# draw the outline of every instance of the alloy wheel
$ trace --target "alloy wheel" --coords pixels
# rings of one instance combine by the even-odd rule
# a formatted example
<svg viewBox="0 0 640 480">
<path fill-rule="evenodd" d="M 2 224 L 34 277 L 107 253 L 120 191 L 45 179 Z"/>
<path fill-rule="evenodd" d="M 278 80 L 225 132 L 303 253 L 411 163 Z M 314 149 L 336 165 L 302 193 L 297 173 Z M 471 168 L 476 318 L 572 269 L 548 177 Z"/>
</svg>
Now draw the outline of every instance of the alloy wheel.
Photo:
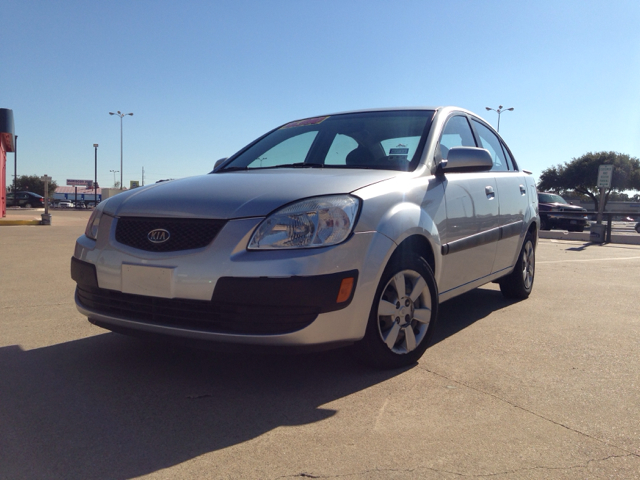
<svg viewBox="0 0 640 480">
<path fill-rule="evenodd" d="M 378 331 L 382 340 L 390 350 L 397 354 L 406 354 L 416 349 L 425 338 L 432 316 L 431 293 L 426 281 L 419 273 L 413 270 L 402 270 L 391 278 L 384 287 L 378 305 Z"/>
</svg>

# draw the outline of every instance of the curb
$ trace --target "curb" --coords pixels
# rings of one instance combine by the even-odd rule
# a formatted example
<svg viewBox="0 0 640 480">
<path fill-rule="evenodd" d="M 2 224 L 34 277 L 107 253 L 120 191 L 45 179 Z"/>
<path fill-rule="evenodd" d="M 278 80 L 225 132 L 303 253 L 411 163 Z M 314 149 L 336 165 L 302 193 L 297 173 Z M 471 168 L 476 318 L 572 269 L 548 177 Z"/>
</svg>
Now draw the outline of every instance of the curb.
<svg viewBox="0 0 640 480">
<path fill-rule="evenodd" d="M 591 242 L 589 232 L 577 232 L 555 231 L 538 231 L 538 237 L 544 239 L 569 240 L 574 241 Z M 610 243 L 615 244 L 625 244 L 640 245 L 640 235 L 620 235 L 612 234 Z M 599 241 L 594 243 L 600 243 Z M 607 243 L 606 241 L 601 243 Z"/>
<path fill-rule="evenodd" d="M 27 225 L 41 225 L 43 221 L 39 220 L 8 220 L 0 219 L 0 226 L 6 226 Z"/>
</svg>

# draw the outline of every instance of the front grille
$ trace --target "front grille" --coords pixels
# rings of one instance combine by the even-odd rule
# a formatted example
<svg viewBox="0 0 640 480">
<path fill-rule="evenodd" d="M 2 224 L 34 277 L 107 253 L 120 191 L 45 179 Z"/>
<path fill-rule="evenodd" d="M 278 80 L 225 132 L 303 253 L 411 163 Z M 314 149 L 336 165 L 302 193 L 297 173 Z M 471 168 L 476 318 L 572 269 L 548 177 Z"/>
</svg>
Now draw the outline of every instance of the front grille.
<svg viewBox="0 0 640 480">
<path fill-rule="evenodd" d="M 131 320 L 164 326 L 170 326 L 217 333 L 266 335 L 291 333 L 310 325 L 317 317 L 318 309 L 313 307 L 287 307 L 231 305 L 217 302 L 183 299 L 171 299 L 130 294 L 78 284 L 76 292 L 79 303 L 95 313 L 116 316 Z"/>
<path fill-rule="evenodd" d="M 154 252 L 168 252 L 201 248 L 210 244 L 225 224 L 225 220 L 193 219 L 154 218 L 131 217 L 121 217 L 117 219 L 116 232 L 116 240 L 120 243 L 137 249 Z M 161 243 L 155 243 L 149 240 L 149 233 L 155 230 L 169 232 L 168 240 Z"/>
</svg>

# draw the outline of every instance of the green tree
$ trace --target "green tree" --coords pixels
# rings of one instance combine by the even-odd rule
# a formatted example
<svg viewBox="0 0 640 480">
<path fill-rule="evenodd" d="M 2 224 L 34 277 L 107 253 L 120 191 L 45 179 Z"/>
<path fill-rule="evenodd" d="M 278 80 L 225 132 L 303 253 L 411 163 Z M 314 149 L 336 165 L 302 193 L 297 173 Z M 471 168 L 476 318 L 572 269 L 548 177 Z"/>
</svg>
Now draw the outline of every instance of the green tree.
<svg viewBox="0 0 640 480">
<path fill-rule="evenodd" d="M 599 208 L 599 190 L 596 186 L 599 166 L 605 164 L 614 165 L 611 189 L 607 189 L 605 197 L 605 206 L 612 192 L 620 193 L 630 190 L 640 190 L 640 160 L 625 154 L 609 151 L 591 152 L 564 164 L 548 168 L 542 172 L 538 186 L 539 191 L 554 191 L 559 193 L 572 192 L 588 196 L 594 202 L 595 210 Z"/>
<path fill-rule="evenodd" d="M 35 193 L 39 195 L 44 196 L 44 183 L 38 175 L 32 175 L 28 176 L 24 175 L 18 177 L 16 183 L 17 191 L 29 191 Z M 49 196 L 52 197 L 57 187 L 57 183 L 53 180 L 49 182 Z M 13 188 L 13 184 L 10 184 L 10 190 L 14 189 Z"/>
</svg>

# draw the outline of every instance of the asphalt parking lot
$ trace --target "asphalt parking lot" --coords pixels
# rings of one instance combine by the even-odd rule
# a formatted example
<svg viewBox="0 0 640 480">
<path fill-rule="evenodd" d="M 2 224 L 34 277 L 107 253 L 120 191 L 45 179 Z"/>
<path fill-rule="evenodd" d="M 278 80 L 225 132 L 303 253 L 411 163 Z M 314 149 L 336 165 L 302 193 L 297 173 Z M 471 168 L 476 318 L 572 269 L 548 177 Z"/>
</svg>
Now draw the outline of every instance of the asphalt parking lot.
<svg viewBox="0 0 640 480">
<path fill-rule="evenodd" d="M 496 285 L 490 285 L 443 304 L 433 344 L 416 366 L 398 371 L 377 372 L 357 365 L 344 350 L 292 356 L 225 354 L 143 342 L 107 332 L 89 324 L 75 309 L 69 267 L 75 238 L 82 233 L 90 211 L 53 211 L 52 226 L 0 226 L 0 478 L 180 478 L 269 479 L 292 478 L 400 479 L 410 478 L 443 479 L 487 477 L 502 479 L 640 478 L 640 245 L 594 245 L 583 242 L 541 239 L 537 251 L 537 269 L 534 290 L 528 301 L 505 301 Z"/>
</svg>

